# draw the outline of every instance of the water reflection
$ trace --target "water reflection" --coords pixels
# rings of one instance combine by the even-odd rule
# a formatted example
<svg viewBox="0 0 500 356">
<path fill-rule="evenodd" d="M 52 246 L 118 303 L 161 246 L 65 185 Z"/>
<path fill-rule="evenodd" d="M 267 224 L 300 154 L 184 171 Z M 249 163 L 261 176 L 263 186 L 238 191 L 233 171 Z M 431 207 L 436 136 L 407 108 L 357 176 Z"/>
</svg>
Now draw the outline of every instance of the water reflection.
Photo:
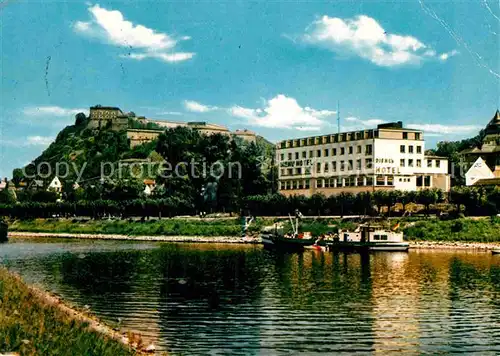
<svg viewBox="0 0 500 356">
<path fill-rule="evenodd" d="M 0 249 L 1 261 L 21 273 L 29 281 L 40 283 L 80 306 L 89 305 L 92 311 L 115 326 L 120 319 L 122 327 L 139 331 L 164 349 L 180 353 L 211 354 L 288 354 L 298 352 L 310 354 L 345 351 L 371 354 L 406 353 L 410 354 L 459 352 L 500 353 L 500 257 L 485 253 L 422 251 L 402 253 L 350 254 L 309 251 L 299 254 L 286 254 L 266 251 L 257 246 L 241 246 L 209 244 L 178 244 L 62 241 L 38 240 L 15 240 Z"/>
</svg>

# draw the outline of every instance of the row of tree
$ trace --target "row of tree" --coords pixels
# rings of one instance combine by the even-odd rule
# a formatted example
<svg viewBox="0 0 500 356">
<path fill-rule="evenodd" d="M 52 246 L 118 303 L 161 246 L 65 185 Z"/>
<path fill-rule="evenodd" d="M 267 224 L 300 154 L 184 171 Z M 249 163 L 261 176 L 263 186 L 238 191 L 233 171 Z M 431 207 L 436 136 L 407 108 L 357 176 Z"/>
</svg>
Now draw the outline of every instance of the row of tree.
<svg viewBox="0 0 500 356">
<path fill-rule="evenodd" d="M 388 191 L 363 192 L 358 194 L 344 193 L 327 197 L 321 194 L 315 194 L 310 197 L 300 196 L 286 196 L 279 194 L 257 195 L 247 196 L 234 202 L 232 206 L 219 204 L 208 208 L 213 212 L 231 212 L 256 215 L 275 216 L 285 216 L 297 209 L 306 215 L 363 215 L 378 216 L 382 215 L 392 216 L 405 214 L 410 203 L 418 204 L 424 207 L 424 212 L 428 214 L 441 211 L 435 208 L 435 204 L 447 201 L 451 204 L 456 205 L 456 213 L 463 212 L 468 215 L 494 215 L 500 213 L 500 188 L 489 189 L 479 188 L 458 187 L 452 189 L 449 195 L 444 194 L 441 190 L 435 189 L 422 190 L 417 192 Z M 129 217 L 133 216 L 152 217 L 170 217 L 180 215 L 193 215 L 208 209 L 205 202 L 198 200 L 193 202 L 178 196 L 171 197 L 154 199 L 106 200 L 98 199 L 90 201 L 63 202 L 53 203 L 28 202 L 12 204 L 0 204 L 0 214 L 14 218 L 31 218 L 60 216 L 64 217 L 83 216 L 98 218 L 109 216 Z M 399 210 L 395 210 L 395 205 L 399 205 Z"/>
</svg>

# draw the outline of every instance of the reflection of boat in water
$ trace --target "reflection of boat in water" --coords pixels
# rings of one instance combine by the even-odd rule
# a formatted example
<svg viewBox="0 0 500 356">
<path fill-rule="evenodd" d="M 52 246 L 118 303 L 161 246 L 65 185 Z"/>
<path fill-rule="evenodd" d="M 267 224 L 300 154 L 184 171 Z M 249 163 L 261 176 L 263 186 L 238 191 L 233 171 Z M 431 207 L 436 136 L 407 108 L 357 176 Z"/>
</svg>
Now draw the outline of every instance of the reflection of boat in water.
<svg viewBox="0 0 500 356">
<path fill-rule="evenodd" d="M 0 219 L 0 243 L 3 242 L 7 242 L 8 240 L 8 225 L 4 221 Z"/>
<path fill-rule="evenodd" d="M 325 242 L 327 250 L 333 251 L 336 250 L 356 250 L 383 251 L 407 251 L 409 247 L 409 243 L 404 241 L 403 233 L 394 231 L 397 227 L 392 230 L 389 230 L 374 226 L 366 225 L 360 225 L 356 230 L 352 232 L 340 230 L 337 236 L 334 237 L 333 241 L 329 241 Z"/>
</svg>

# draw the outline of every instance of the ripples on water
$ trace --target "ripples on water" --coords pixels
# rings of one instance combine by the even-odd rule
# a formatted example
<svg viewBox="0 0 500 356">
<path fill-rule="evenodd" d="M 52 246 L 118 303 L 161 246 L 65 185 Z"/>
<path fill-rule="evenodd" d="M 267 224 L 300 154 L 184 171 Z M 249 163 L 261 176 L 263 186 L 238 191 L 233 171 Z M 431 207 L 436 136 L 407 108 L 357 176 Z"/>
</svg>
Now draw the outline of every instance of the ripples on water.
<svg viewBox="0 0 500 356">
<path fill-rule="evenodd" d="M 412 354 L 456 352 L 486 354 L 500 354 L 500 257 L 485 253 L 434 251 L 412 251 L 408 253 L 338 254 L 309 251 L 299 254 L 284 254 L 267 251 L 258 246 L 211 244 L 171 244 L 92 241 L 31 240 L 17 240 L 0 246 L 0 262 L 21 273 L 27 281 L 38 283 L 80 306 L 89 305 L 93 312 L 113 326 L 120 324 L 125 329 L 136 330 L 163 349 L 182 354 L 251 354 L 268 355 L 298 353 L 315 354 L 340 352 L 365 354 L 399 352 Z"/>
</svg>

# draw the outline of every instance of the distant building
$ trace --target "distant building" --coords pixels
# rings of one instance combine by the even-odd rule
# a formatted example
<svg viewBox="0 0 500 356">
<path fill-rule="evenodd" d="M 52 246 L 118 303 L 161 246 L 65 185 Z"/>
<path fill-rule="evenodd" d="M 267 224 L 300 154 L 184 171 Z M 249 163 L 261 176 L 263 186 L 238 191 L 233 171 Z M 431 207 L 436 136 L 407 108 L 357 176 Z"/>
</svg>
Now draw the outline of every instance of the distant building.
<svg viewBox="0 0 500 356">
<path fill-rule="evenodd" d="M 144 179 L 143 182 L 145 185 L 144 193 L 146 196 L 150 196 L 153 192 L 156 186 L 156 184 L 155 180 L 149 179 Z"/>
<path fill-rule="evenodd" d="M 48 191 L 53 191 L 57 193 L 61 193 L 62 191 L 62 184 L 58 177 L 56 175 L 49 184 L 47 188 Z"/>
<path fill-rule="evenodd" d="M 97 105 L 93 107 L 90 107 L 89 114 L 89 120 L 88 127 L 96 129 L 106 129 L 108 128 L 117 131 L 125 130 L 128 128 L 128 124 L 129 116 L 123 113 L 120 108 L 116 107 L 111 107 L 105 106 Z"/>
<path fill-rule="evenodd" d="M 465 175 L 466 181 L 466 185 L 469 186 L 475 185 L 478 181 L 486 179 L 490 179 L 495 178 L 494 174 L 483 159 L 479 157 L 470 168 Z"/>
<path fill-rule="evenodd" d="M 2 179 L 4 180 L 0 180 L 0 191 L 1 191 L 7 188 L 8 186 L 8 182 L 7 178 Z"/>
<path fill-rule="evenodd" d="M 478 158 L 482 158 L 483 160 L 493 172 L 497 171 L 500 172 L 500 113 L 498 109 L 495 114 L 484 129 L 484 135 L 480 147 L 476 147 L 462 151 L 461 154 L 467 162 L 471 163 L 476 162 Z"/>
<path fill-rule="evenodd" d="M 220 125 L 204 122 L 181 122 L 149 119 L 142 116 L 136 117 L 134 113 L 124 113 L 121 109 L 117 107 L 96 105 L 90 108 L 88 128 L 97 129 L 110 129 L 114 131 L 118 131 L 127 130 L 127 136 L 130 141 L 130 146 L 132 147 L 155 140 L 164 130 L 179 127 L 187 127 L 197 131 L 201 134 L 205 135 L 220 134 L 231 137 L 235 136 L 249 142 L 256 142 L 256 134 L 248 130 L 237 130 L 233 133 L 227 128 Z M 145 127 L 139 128 L 129 128 L 129 121 L 131 119 Z"/>
<path fill-rule="evenodd" d="M 315 193 L 322 193 L 328 196 L 342 192 L 356 193 L 365 191 L 386 190 L 401 190 L 412 191 L 428 188 L 439 188 L 445 191 L 450 190 L 450 177 L 448 173 L 448 160 L 442 157 L 425 156 L 425 143 L 422 131 L 404 128 L 401 122 L 380 125 L 375 129 L 307 137 L 282 141 L 277 144 L 276 159 L 278 164 L 279 190 L 284 195 L 304 195 L 309 196 Z"/>
</svg>

